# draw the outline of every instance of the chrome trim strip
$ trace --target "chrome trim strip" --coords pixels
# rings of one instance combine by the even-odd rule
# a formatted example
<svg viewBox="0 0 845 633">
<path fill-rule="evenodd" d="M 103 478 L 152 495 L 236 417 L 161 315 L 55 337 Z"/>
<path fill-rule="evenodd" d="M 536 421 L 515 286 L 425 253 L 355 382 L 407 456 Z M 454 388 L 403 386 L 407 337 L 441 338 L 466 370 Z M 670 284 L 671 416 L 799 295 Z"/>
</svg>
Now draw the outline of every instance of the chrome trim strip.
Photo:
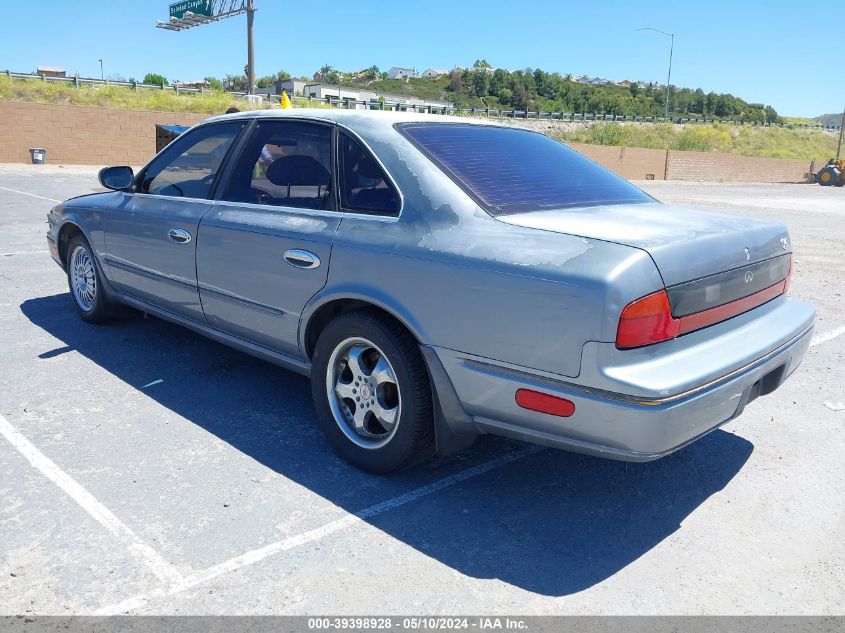
<svg viewBox="0 0 845 633">
<path fill-rule="evenodd" d="M 264 347 L 252 342 L 221 331 L 162 309 L 125 293 L 122 298 L 126 303 L 135 308 L 169 321 L 179 324 L 220 343 L 230 346 L 277 365 L 306 376 L 310 376 L 311 368 L 310 363 Z"/>
</svg>

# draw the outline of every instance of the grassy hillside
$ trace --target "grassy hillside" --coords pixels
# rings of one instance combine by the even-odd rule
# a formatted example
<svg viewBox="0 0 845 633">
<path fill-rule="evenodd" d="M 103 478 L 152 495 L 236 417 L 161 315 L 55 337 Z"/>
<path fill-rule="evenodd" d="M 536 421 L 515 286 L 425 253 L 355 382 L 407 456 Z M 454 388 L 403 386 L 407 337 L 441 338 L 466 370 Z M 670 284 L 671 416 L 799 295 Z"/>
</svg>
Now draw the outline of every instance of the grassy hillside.
<svg viewBox="0 0 845 633">
<path fill-rule="evenodd" d="M 831 114 L 825 114 L 814 118 L 813 121 L 818 124 L 829 126 L 839 126 L 842 120 L 842 113 L 833 113 Z"/>
<path fill-rule="evenodd" d="M 82 106 L 92 106 L 159 111 L 192 112 L 207 114 L 221 114 L 232 105 L 242 109 L 248 109 L 248 104 L 224 92 L 213 91 L 202 94 L 176 94 L 172 90 L 134 89 L 120 86 L 83 86 L 76 88 L 71 84 L 16 79 L 0 76 L 0 100 L 45 103 L 63 103 Z"/>
<path fill-rule="evenodd" d="M 595 144 L 700 151 L 717 151 L 749 156 L 826 160 L 835 154 L 836 136 L 818 131 L 723 125 L 693 125 L 684 127 L 668 124 L 623 124 L 607 123 L 555 133 L 560 139 Z M 250 106 L 243 100 L 223 92 L 210 92 L 203 94 L 178 94 L 168 91 L 111 86 L 74 88 L 72 84 L 49 83 L 38 80 L 10 79 L 0 74 L 0 100 L 7 100 L 160 111 L 193 112 L 203 114 L 221 113 L 233 105 L 245 110 Z M 408 82 L 385 80 L 371 84 L 373 89 L 400 94 L 427 94 L 430 99 L 440 99 L 446 80 L 413 79 Z M 486 107 L 479 99 L 477 103 L 468 103 L 470 107 Z M 494 98 L 485 97 L 491 107 L 497 107 Z M 330 107 L 325 104 L 313 102 L 312 107 Z"/>
<path fill-rule="evenodd" d="M 835 154 L 837 136 L 819 131 L 770 127 L 734 126 L 723 124 L 678 126 L 669 124 L 625 124 L 607 123 L 557 134 L 563 140 L 593 144 L 693 151 L 707 151 L 731 153 L 746 156 L 825 161 Z"/>
</svg>

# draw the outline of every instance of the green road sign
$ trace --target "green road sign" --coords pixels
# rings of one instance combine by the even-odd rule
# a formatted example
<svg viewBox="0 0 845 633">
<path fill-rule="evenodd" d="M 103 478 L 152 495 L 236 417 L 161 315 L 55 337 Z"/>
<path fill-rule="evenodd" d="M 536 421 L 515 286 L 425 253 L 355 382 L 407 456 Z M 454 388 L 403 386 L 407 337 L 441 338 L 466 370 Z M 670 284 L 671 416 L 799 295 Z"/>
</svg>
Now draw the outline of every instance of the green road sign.
<svg viewBox="0 0 845 633">
<path fill-rule="evenodd" d="M 183 18 L 186 13 L 190 12 L 194 14 L 211 17 L 212 13 L 211 0 L 182 0 L 169 5 L 169 11 L 170 17 L 177 18 Z"/>
</svg>

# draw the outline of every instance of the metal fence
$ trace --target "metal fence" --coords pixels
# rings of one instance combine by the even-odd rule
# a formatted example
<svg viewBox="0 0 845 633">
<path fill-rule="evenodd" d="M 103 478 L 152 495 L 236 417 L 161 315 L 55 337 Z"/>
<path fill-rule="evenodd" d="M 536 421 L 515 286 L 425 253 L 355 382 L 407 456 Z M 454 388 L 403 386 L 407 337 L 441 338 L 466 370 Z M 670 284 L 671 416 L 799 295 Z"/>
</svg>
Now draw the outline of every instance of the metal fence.
<svg viewBox="0 0 845 633">
<path fill-rule="evenodd" d="M 386 100 L 371 101 L 347 99 L 335 97 L 316 98 L 292 95 L 290 99 L 298 105 L 326 104 L 333 107 L 349 109 L 393 110 L 502 119 L 521 119 L 569 122 L 584 122 L 588 121 L 690 124 L 712 124 L 717 123 L 763 127 L 817 130 L 837 132 L 841 129 L 839 125 L 758 122 L 743 120 L 697 117 L 685 117 L 637 116 L 600 113 L 549 112 L 524 110 L 510 110 L 494 108 L 459 108 L 453 105 L 418 104 Z M 120 86 L 138 90 L 166 90 L 181 94 L 209 94 L 213 89 L 182 87 L 178 84 L 154 84 L 79 77 L 58 77 L 45 75 L 12 72 L 7 70 L 5 74 L 10 79 L 37 80 L 70 84 L 77 88 L 84 86 Z M 281 95 L 254 95 L 271 104 L 280 103 Z M 240 91 L 224 91 L 235 98 L 246 98 L 247 93 Z"/>
</svg>

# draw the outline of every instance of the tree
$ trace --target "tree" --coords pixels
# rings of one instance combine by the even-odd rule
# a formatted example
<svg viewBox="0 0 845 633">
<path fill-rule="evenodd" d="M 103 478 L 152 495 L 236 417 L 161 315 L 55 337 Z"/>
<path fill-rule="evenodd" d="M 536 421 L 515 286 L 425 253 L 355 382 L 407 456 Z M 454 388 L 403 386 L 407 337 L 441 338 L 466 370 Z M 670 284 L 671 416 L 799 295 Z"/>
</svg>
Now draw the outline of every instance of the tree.
<svg viewBox="0 0 845 633">
<path fill-rule="evenodd" d="M 473 68 L 491 68 L 492 66 L 488 63 L 486 59 L 476 59 L 473 65 Z"/>
<path fill-rule="evenodd" d="M 463 82 L 461 73 L 458 69 L 454 69 L 450 75 L 450 82 L 448 88 L 453 92 L 457 93 L 462 91 L 463 87 Z"/>
<path fill-rule="evenodd" d="M 159 85 L 167 85 L 168 81 L 163 75 L 155 73 L 147 73 L 144 77 L 142 84 Z"/>
<path fill-rule="evenodd" d="M 469 73 L 469 83 L 471 87 L 471 91 L 474 96 L 481 97 L 486 96 L 488 91 L 489 79 L 487 73 L 483 71 L 473 71 Z"/>
<path fill-rule="evenodd" d="M 208 76 L 210 77 L 205 77 L 205 81 L 209 84 L 209 87 L 213 90 L 223 91 L 224 89 L 222 81 L 212 76 Z"/>
<path fill-rule="evenodd" d="M 526 111 L 530 109 L 531 103 L 531 98 L 529 92 L 521 82 L 516 82 L 513 89 L 513 95 L 511 99 L 511 103 L 516 110 L 522 110 Z"/>
</svg>

